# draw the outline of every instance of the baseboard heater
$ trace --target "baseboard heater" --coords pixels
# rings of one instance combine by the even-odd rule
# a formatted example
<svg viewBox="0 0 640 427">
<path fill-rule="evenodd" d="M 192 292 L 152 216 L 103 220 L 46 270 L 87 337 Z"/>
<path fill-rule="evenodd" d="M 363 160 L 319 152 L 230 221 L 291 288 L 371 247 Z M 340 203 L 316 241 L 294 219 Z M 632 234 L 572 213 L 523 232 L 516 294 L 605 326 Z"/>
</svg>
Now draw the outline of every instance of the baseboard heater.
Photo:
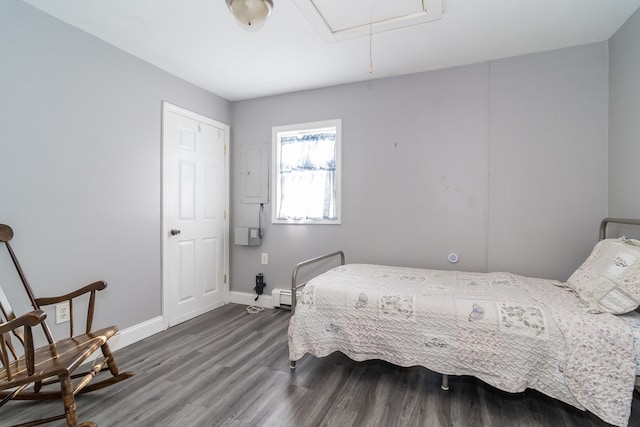
<svg viewBox="0 0 640 427">
<path fill-rule="evenodd" d="M 274 308 L 278 308 L 291 309 L 292 301 L 292 297 L 291 290 L 281 289 L 276 288 L 272 292 L 272 303 Z"/>
</svg>

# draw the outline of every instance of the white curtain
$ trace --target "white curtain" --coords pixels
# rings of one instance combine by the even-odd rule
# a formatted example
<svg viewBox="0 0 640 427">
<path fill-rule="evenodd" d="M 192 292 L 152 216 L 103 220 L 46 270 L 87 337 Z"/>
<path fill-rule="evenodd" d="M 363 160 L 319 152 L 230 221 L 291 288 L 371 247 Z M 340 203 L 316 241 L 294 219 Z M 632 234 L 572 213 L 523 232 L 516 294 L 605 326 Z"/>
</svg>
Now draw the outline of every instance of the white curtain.
<svg viewBox="0 0 640 427">
<path fill-rule="evenodd" d="M 279 139 L 280 147 L 280 208 L 278 214 L 278 219 L 306 220 L 336 220 L 335 189 L 336 155 L 335 147 L 336 139 L 336 132 L 319 132 L 321 133 L 300 134 L 283 136 Z"/>
</svg>

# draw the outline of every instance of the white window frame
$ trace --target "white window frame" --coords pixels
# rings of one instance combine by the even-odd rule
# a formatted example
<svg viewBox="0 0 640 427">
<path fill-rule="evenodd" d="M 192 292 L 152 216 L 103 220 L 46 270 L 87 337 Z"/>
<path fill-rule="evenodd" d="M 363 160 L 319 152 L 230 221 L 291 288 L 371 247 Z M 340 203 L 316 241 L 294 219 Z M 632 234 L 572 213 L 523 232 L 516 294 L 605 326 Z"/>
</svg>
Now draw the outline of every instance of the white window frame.
<svg viewBox="0 0 640 427">
<path fill-rule="evenodd" d="M 341 126 L 342 122 L 341 119 L 328 120 L 272 127 L 272 178 L 271 193 L 272 209 L 271 222 L 275 224 L 341 224 L 341 150 Z M 281 193 L 280 164 L 281 144 L 279 135 L 284 135 L 294 133 L 312 133 L 335 128 L 336 134 L 335 151 L 335 202 L 336 220 L 318 219 L 319 220 L 302 219 L 282 219 L 278 218 L 278 213 L 280 209 Z"/>
</svg>

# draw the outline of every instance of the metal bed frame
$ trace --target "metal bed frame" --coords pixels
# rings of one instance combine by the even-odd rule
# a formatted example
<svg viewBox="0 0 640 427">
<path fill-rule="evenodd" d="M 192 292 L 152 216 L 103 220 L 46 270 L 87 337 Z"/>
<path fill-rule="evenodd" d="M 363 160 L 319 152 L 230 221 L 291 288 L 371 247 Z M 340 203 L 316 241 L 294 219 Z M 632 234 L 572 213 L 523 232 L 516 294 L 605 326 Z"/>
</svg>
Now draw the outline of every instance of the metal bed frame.
<svg viewBox="0 0 640 427">
<path fill-rule="evenodd" d="M 602 240 L 606 238 L 606 233 L 608 224 L 632 225 L 636 225 L 640 226 L 640 219 L 614 218 L 606 218 L 601 221 L 599 236 L 599 240 Z"/>
<path fill-rule="evenodd" d="M 297 292 L 307 284 L 308 280 L 298 283 L 297 277 L 300 270 L 310 266 L 339 256 L 341 265 L 345 265 L 345 255 L 342 249 L 334 252 L 323 255 L 298 263 L 295 267 L 292 274 L 291 289 L 291 296 L 292 300 L 291 307 L 291 314 L 294 315 L 297 301 Z M 607 217 L 602 220 L 599 229 L 599 240 L 606 239 L 607 228 L 609 224 L 629 225 L 635 225 L 640 226 L 640 219 L 617 218 Z M 442 374 L 442 380 L 441 389 L 445 391 L 449 391 L 448 378 L 448 374 Z M 296 370 L 296 361 L 290 361 L 290 370 Z M 640 385 L 640 377 L 636 382 L 636 386 Z"/>
<path fill-rule="evenodd" d="M 298 273 L 301 269 L 325 260 L 340 256 L 340 265 L 345 265 L 345 255 L 343 251 L 339 250 L 334 252 L 323 255 L 298 263 L 294 269 L 292 275 L 291 289 L 291 293 L 292 301 L 291 308 L 292 316 L 295 312 L 296 305 L 297 299 L 297 291 L 306 285 L 307 281 L 301 283 L 297 283 L 297 277 Z"/>
</svg>

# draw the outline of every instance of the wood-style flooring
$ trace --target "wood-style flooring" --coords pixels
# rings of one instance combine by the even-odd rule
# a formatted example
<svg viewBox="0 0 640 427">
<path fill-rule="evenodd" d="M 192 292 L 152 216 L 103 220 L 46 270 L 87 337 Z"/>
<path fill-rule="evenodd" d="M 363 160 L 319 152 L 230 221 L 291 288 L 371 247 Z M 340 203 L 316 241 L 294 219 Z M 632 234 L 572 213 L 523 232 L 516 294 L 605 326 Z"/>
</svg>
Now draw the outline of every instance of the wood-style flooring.
<svg viewBox="0 0 640 427">
<path fill-rule="evenodd" d="M 402 368 L 381 361 L 353 362 L 339 352 L 325 358 L 303 357 L 294 373 L 289 370 L 287 343 L 288 311 L 267 309 L 257 314 L 247 314 L 245 306 L 229 304 L 218 309 L 115 352 L 121 370 L 133 370 L 136 376 L 114 386 L 77 398 L 79 421 L 95 421 L 100 427 L 169 426 L 402 426 L 607 426 L 596 417 L 533 391 L 516 394 L 502 392 L 471 377 L 450 377 L 450 392 L 440 391 L 441 376 L 420 367 Z M 8 426 L 29 419 L 57 414 L 63 410 L 59 401 L 45 402 L 10 402 L 0 409 L 0 426 Z M 635 391 L 630 426 L 640 426 L 640 395 Z M 63 420 L 48 425 L 65 426 Z"/>
</svg>

